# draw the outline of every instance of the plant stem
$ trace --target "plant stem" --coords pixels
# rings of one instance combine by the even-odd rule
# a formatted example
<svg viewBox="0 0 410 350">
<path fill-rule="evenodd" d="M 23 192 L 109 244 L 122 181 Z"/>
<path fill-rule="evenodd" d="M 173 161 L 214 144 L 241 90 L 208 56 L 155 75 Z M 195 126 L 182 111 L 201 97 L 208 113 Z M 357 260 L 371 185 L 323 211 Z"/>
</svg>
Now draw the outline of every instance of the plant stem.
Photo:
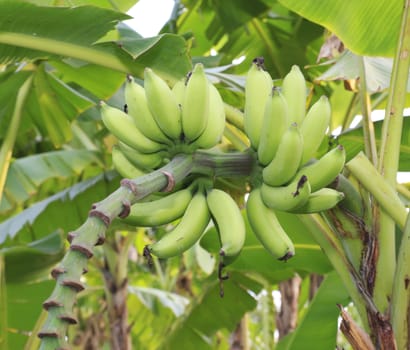
<svg viewBox="0 0 410 350">
<path fill-rule="evenodd" d="M 394 286 L 392 295 L 391 310 L 391 316 L 393 329 L 394 331 L 398 349 L 403 349 L 408 348 L 409 340 L 409 319 L 408 319 L 410 311 L 410 290 L 409 286 L 410 280 L 410 216 L 408 216 L 404 230 L 399 252 L 398 255 L 398 261 L 394 278 Z"/>
<path fill-rule="evenodd" d="M 394 188 L 389 185 L 369 160 L 363 153 L 360 153 L 346 164 L 346 167 L 357 180 L 362 184 L 365 189 L 371 193 L 383 209 L 395 222 L 402 231 L 404 228 L 407 216 L 407 212 L 404 206 L 400 200 Z M 389 260 L 393 260 L 394 255 L 389 257 Z M 394 231 L 389 233 L 394 237 Z"/>
<path fill-rule="evenodd" d="M 24 104 L 30 90 L 33 77 L 30 75 L 23 84 L 22 84 L 17 93 L 16 101 L 12 117 L 5 137 L 0 150 L 0 201 L 1 201 L 6 180 L 8 171 L 10 164 L 12 153 L 19 128 L 21 122 L 23 111 Z"/>
</svg>

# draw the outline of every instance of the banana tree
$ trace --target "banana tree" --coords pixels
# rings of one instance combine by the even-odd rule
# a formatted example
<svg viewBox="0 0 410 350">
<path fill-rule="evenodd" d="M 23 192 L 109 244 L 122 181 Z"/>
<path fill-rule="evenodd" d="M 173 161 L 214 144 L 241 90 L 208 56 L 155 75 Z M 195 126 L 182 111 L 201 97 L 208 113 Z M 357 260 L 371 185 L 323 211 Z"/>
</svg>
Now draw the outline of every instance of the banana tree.
<svg viewBox="0 0 410 350">
<path fill-rule="evenodd" d="M 110 328 L 112 348 L 174 346 L 209 348 L 226 345 L 228 335 L 237 326 L 255 328 L 253 335 L 262 329 L 263 339 L 252 337 L 252 344 L 273 348 L 271 287 L 298 274 L 302 278 L 301 301 L 310 300 L 308 309 L 300 308 L 301 317 L 297 328 L 277 343 L 278 348 L 296 349 L 312 342 L 325 349 L 335 345 L 338 313 L 343 319 L 341 329 L 354 348 L 404 348 L 408 345 L 407 322 L 407 214 L 403 202 L 409 198 L 407 188 L 396 184 L 397 170 L 406 170 L 407 121 L 402 118 L 408 73 L 407 46 L 407 1 L 401 21 L 402 3 L 380 2 L 377 7 L 364 0 L 343 12 L 374 14 L 356 20 L 348 30 L 340 16 L 342 2 L 334 1 L 325 5 L 282 0 L 280 5 L 275 2 L 238 3 L 216 2 L 214 7 L 203 1 L 185 1 L 188 11 L 180 12 L 178 6 L 171 20 L 159 37 L 144 39 L 119 23 L 127 17 L 122 13 L 90 6 L 73 8 L 36 6 L 23 2 L 1 4 L 0 58 L 5 67 L 2 73 L 3 93 L 1 167 L 2 217 L 16 216 L 1 223 L 2 312 L 1 337 L 4 347 L 15 342 L 8 331 L 18 322 L 10 317 L 19 310 L 12 301 L 20 283 L 30 283 L 38 298 L 31 322 L 16 328 L 31 329 L 37 317 L 38 323 L 25 347 L 37 347 L 36 333 L 40 335 L 42 348 L 60 348 L 65 346 L 69 324 L 77 323 L 74 345 L 92 344 L 93 336 L 85 330 L 107 333 L 98 328 L 105 312 L 89 317 L 87 309 L 98 309 L 98 296 L 105 295 L 108 320 L 122 320 Z M 335 64 L 327 72 L 322 65 L 314 65 L 305 75 L 327 83 L 312 85 L 311 106 L 323 90 L 328 93 L 334 109 L 331 130 L 343 125 L 342 133 L 323 142 L 316 155 L 320 157 L 337 143 L 343 145 L 347 155 L 345 171 L 332 186 L 345 195 L 345 204 L 317 214 L 276 213 L 278 221 L 295 246 L 296 255 L 285 263 L 272 258 L 254 236 L 255 225 L 244 220 L 246 235 L 242 251 L 230 265 L 214 263 L 219 255 L 218 233 L 215 226 L 181 258 L 176 257 L 163 262 L 153 258 L 151 267 L 137 254 L 138 268 L 129 267 L 127 252 L 149 246 L 152 238 L 142 229 L 131 227 L 116 217 L 128 216 L 134 202 L 170 197 L 160 191 L 190 187 L 193 174 L 200 175 L 199 188 L 217 187 L 227 191 L 241 204 L 250 178 L 252 187 L 258 185 L 260 169 L 250 145 L 254 141 L 240 111 L 246 104 L 243 75 L 255 57 L 265 56 L 264 66 L 276 80 L 284 77 L 292 65 L 313 63 L 323 42 L 321 25 L 337 34 L 350 51 L 332 59 Z M 169 163 L 149 174 L 120 181 L 117 173 L 105 172 L 111 165 L 110 150 L 114 140 L 99 121 L 98 100 L 106 100 L 114 94 L 129 75 L 142 79 L 145 67 L 151 67 L 172 87 L 192 69 L 187 50 L 208 67 L 207 74 L 217 85 L 225 102 L 226 124 L 221 154 L 194 151 L 181 142 L 167 155 Z M 373 123 L 369 114 L 371 107 L 387 98 L 382 89 L 390 85 L 384 122 Z M 312 273 L 326 276 L 313 299 L 307 297 Z M 390 84 L 388 63 L 364 55 L 394 56 Z M 122 110 L 125 98 L 121 90 L 108 102 Z M 336 39 L 336 47 L 329 40 L 322 48 L 337 56 L 342 44 Z M 359 109 L 363 117 L 359 128 L 349 129 L 354 114 Z M 11 162 L 11 155 L 29 154 L 40 147 L 43 153 Z M 58 261 L 51 274 L 58 284 L 44 278 L 44 272 Z M 41 141 L 27 147 L 26 138 L 36 134 Z M 340 84 L 327 81 L 342 78 L 352 91 L 345 91 Z M 37 261 L 35 277 L 27 273 L 27 265 Z M 317 322 L 329 324 L 329 329 L 317 335 Z M 131 3 L 116 1 L 117 9 L 125 12 Z M 244 313 L 263 318 L 259 324 L 243 317 Z M 69 238 L 70 246 L 62 260 L 64 236 Z M 242 55 L 246 57 L 242 64 L 233 66 L 230 61 Z M 159 239 L 168 228 L 160 227 L 153 231 Z M 206 55 L 213 46 L 220 53 L 213 58 Z M 193 28 L 194 41 L 188 46 L 191 37 L 185 33 Z M 382 18 L 392 21 L 386 32 Z M 194 295 L 192 306 L 188 311 L 185 304 Z M 303 180 L 292 192 L 305 189 Z M 359 315 L 352 308 L 344 309 L 350 299 Z M 80 313 L 73 313 L 73 304 L 78 302 Z M 41 298 L 48 314 L 40 313 Z M 144 322 L 155 324 L 150 333 Z M 136 320 L 129 333 L 129 318 Z M 209 315 L 210 309 L 219 311 L 214 317 Z M 128 316 L 132 307 L 140 312 Z M 310 37 L 301 35 L 307 27 Z M 72 181 L 81 182 L 68 189 Z M 371 33 L 377 40 L 367 40 Z M 43 283 L 32 283 L 42 277 Z"/>
</svg>

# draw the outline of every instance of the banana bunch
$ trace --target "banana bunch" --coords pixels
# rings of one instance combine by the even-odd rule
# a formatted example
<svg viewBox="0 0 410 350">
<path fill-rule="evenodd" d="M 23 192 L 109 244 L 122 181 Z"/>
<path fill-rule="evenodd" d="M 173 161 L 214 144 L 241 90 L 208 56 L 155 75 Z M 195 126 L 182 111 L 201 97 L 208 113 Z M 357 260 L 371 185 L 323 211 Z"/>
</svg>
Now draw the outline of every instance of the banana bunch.
<svg viewBox="0 0 410 350">
<path fill-rule="evenodd" d="M 255 187 L 251 192 L 247 201 L 247 215 L 253 231 L 262 244 L 275 256 L 285 260 L 292 256 L 294 252 L 293 246 L 276 217 L 275 210 L 304 214 L 320 212 L 333 208 L 344 199 L 344 194 L 329 186 L 343 169 L 345 161 L 345 149 L 340 145 L 330 150 L 319 159 L 315 158 L 319 148 L 325 138 L 330 123 L 331 109 L 327 97 L 323 96 L 306 111 L 307 88 L 305 79 L 298 66 L 294 66 L 283 80 L 281 88 L 273 87 L 272 79 L 267 72 L 263 70 L 263 59 L 257 58 L 253 63 L 247 74 L 245 86 L 245 102 L 244 119 L 245 131 L 257 156 L 261 171 L 260 179 L 255 180 Z"/>
<path fill-rule="evenodd" d="M 220 142 L 225 126 L 225 111 L 223 101 L 217 89 L 206 77 L 203 65 L 199 63 L 186 78 L 177 82 L 172 88 L 150 68 L 146 68 L 144 74 L 144 87 L 136 83 L 132 77 L 128 77 L 124 90 L 125 98 L 125 107 L 123 111 L 101 102 L 101 114 L 104 125 L 120 141 L 113 151 L 113 165 L 125 177 L 131 177 L 136 174 L 149 172 L 163 165 L 174 155 L 180 152 L 192 152 L 199 148 L 208 149 L 213 147 Z"/>
</svg>

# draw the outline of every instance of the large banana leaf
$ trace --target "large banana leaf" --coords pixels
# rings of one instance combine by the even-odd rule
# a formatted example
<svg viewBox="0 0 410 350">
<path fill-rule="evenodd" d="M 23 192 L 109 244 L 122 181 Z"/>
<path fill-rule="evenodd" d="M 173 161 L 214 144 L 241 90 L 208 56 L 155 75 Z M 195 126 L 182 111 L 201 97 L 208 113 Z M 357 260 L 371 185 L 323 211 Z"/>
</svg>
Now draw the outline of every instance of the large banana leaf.
<svg viewBox="0 0 410 350">
<path fill-rule="evenodd" d="M 103 165 L 96 152 L 85 150 L 61 150 L 34 155 L 18 159 L 13 162 L 9 169 L 5 186 L 4 195 L 0 203 L 0 213 L 4 213 L 21 206 L 33 198 L 34 195 L 40 192 L 48 192 L 47 183 L 58 188 L 58 182 L 67 185 L 67 182 L 81 175 L 88 166 L 96 165 L 103 169 Z"/>
<path fill-rule="evenodd" d="M 38 240 L 59 229 L 63 230 L 66 233 L 79 227 L 85 220 L 90 207 L 93 203 L 103 199 L 117 188 L 119 184 L 119 179 L 116 172 L 109 172 L 78 183 L 73 186 L 43 200 L 31 206 L 20 213 L 8 219 L 0 224 L 0 244 L 12 245 L 28 243 L 34 240 Z"/>
<path fill-rule="evenodd" d="M 330 0 L 325 1 L 309 0 L 302 1 L 298 0 L 279 0 L 279 2 L 293 11 L 313 22 L 320 24 L 336 34 L 343 42 L 346 47 L 358 54 L 372 56 L 394 56 L 399 33 L 401 15 L 403 8 L 403 1 L 395 0 L 362 0 L 358 1 Z"/>
<path fill-rule="evenodd" d="M 58 7 L 36 6 L 28 3 L 16 2 L 0 2 L 0 63 L 10 63 L 36 59 L 70 57 L 116 70 L 141 76 L 145 66 L 149 65 L 172 82 L 186 74 L 190 67 L 185 40 L 181 37 L 174 35 L 166 34 L 152 38 L 142 39 L 137 34 L 132 38 L 128 37 L 122 38 L 120 33 L 117 41 L 112 41 L 108 37 L 101 42 L 102 37 L 114 29 L 117 23 L 130 17 L 122 13 L 94 6 Z"/>
<path fill-rule="evenodd" d="M 90 5 L 120 11 L 125 12 L 131 8 L 138 0 L 67 0 L 63 1 L 53 0 L 19 0 L 22 1 L 43 6 L 61 6 L 61 3 L 68 6 L 75 6 Z M 3 1 L 10 1 L 8 0 L 0 0 Z"/>
</svg>

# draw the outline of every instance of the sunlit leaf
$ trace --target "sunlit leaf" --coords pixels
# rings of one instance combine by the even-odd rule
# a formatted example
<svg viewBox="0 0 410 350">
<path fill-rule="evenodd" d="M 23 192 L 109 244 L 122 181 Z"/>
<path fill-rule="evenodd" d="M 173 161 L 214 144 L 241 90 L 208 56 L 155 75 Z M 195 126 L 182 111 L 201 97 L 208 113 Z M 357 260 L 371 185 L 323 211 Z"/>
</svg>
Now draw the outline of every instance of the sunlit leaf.
<svg viewBox="0 0 410 350">
<path fill-rule="evenodd" d="M 372 56 L 393 56 L 398 38 L 403 5 L 401 1 L 380 0 L 376 2 L 371 0 L 352 1 L 336 0 L 319 1 L 313 0 L 300 1 L 298 0 L 279 0 L 279 2 L 293 11 L 313 22 L 318 23 L 337 35 L 343 42 L 346 47 L 358 54 Z"/>
</svg>

